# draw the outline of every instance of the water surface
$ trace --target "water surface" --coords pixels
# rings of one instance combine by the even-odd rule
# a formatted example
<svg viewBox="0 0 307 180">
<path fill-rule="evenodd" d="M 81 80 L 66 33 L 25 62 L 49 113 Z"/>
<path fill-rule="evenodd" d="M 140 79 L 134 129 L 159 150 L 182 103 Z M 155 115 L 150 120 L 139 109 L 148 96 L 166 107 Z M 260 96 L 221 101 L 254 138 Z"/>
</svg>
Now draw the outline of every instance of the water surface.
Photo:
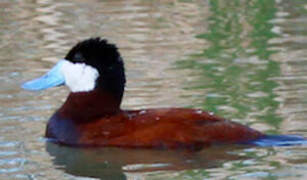
<svg viewBox="0 0 307 180">
<path fill-rule="evenodd" d="M 183 151 L 139 150 L 111 148 L 93 149 L 78 149 L 47 143 L 43 137 L 47 120 L 66 98 L 68 91 L 64 86 L 40 92 L 28 92 L 19 88 L 21 83 L 38 76 L 45 72 L 77 42 L 89 37 L 101 36 L 118 45 L 125 61 L 128 82 L 122 108 L 133 109 L 155 107 L 186 107 L 201 108 L 268 133 L 281 134 L 300 134 L 307 137 L 306 120 L 307 100 L 307 0 L 166 0 L 160 1 L 126 0 L 101 1 L 103 0 L 75 1 L 42 0 L 34 1 L 24 0 L 16 1 L 2 0 L 0 4 L 0 147 L 0 179 L 166 179 L 307 179 L 307 147 L 301 146 L 260 148 L 247 146 L 219 146 L 207 148 L 195 153 Z"/>
</svg>

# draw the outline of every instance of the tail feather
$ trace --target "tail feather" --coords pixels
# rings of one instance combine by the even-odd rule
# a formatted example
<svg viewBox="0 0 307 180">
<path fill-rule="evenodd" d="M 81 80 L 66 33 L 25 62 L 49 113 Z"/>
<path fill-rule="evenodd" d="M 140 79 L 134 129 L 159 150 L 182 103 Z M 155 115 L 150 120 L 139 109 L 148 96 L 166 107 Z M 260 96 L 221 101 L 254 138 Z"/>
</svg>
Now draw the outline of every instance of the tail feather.
<svg viewBox="0 0 307 180">
<path fill-rule="evenodd" d="M 266 135 L 258 139 L 248 142 L 247 144 L 255 145 L 263 147 L 276 146 L 283 146 L 302 145 L 307 145 L 307 139 L 301 136 L 293 135 Z"/>
</svg>

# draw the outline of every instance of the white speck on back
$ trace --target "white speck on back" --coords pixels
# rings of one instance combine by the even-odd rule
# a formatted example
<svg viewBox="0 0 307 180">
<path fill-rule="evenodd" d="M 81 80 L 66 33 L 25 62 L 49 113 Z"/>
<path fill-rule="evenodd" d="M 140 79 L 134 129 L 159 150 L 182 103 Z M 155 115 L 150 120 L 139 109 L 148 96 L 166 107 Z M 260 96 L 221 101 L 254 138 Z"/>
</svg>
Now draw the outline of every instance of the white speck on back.
<svg viewBox="0 0 307 180">
<path fill-rule="evenodd" d="M 214 115 L 214 112 L 209 112 L 209 115 Z"/>
<path fill-rule="evenodd" d="M 106 136 L 108 136 L 110 133 L 111 132 L 105 131 L 101 132 Z"/>
<path fill-rule="evenodd" d="M 201 110 L 196 110 L 195 112 L 198 114 L 202 114 L 204 112 Z"/>
<path fill-rule="evenodd" d="M 93 90 L 95 87 L 96 79 L 97 79 L 99 75 L 98 71 L 94 68 L 84 63 L 72 63 L 66 60 L 65 59 L 65 63 L 63 65 L 61 70 L 64 76 L 65 80 L 65 84 L 69 87 L 72 92 L 85 92 Z"/>
<path fill-rule="evenodd" d="M 146 113 L 146 110 L 143 110 L 138 113 L 141 115 Z"/>
</svg>

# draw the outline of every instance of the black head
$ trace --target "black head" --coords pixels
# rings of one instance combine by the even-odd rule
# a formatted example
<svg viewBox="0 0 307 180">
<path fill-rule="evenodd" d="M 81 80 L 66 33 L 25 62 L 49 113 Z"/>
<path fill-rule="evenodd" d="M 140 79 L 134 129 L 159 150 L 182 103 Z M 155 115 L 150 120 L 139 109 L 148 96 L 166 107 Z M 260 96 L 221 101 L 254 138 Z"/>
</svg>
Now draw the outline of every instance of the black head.
<svg viewBox="0 0 307 180">
<path fill-rule="evenodd" d="M 67 60 L 73 63 L 84 63 L 93 67 L 99 72 L 99 76 L 97 79 L 95 88 L 97 88 L 105 90 L 120 96 L 121 99 L 124 91 L 126 79 L 125 80 L 124 64 L 119 52 L 118 51 L 117 47 L 113 44 L 108 43 L 107 40 L 98 38 L 92 38 L 80 42 L 73 47 L 68 53 L 65 58 Z"/>
</svg>

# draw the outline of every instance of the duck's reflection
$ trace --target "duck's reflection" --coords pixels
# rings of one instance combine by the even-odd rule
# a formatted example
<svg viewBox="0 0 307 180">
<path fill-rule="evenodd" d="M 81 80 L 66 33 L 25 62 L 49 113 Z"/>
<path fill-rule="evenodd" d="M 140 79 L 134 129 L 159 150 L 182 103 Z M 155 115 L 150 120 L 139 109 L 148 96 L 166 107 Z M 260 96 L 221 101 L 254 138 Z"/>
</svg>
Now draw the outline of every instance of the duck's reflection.
<svg viewBox="0 0 307 180">
<path fill-rule="evenodd" d="M 203 149 L 203 150 L 195 152 L 187 151 L 162 150 L 140 149 L 105 148 L 77 148 L 57 145 L 53 143 L 47 142 L 46 147 L 47 152 L 54 158 L 53 161 L 56 167 L 63 170 L 67 173 L 78 176 L 113 179 L 119 180 L 120 179 L 126 179 L 125 172 L 137 172 L 141 173 L 143 172 L 164 171 L 171 170 L 176 171 L 188 169 L 203 169 L 219 167 L 225 162 L 232 160 L 237 160 L 245 158 L 236 154 L 239 154 L 234 152 L 243 147 L 233 146 L 217 146 Z"/>
</svg>

